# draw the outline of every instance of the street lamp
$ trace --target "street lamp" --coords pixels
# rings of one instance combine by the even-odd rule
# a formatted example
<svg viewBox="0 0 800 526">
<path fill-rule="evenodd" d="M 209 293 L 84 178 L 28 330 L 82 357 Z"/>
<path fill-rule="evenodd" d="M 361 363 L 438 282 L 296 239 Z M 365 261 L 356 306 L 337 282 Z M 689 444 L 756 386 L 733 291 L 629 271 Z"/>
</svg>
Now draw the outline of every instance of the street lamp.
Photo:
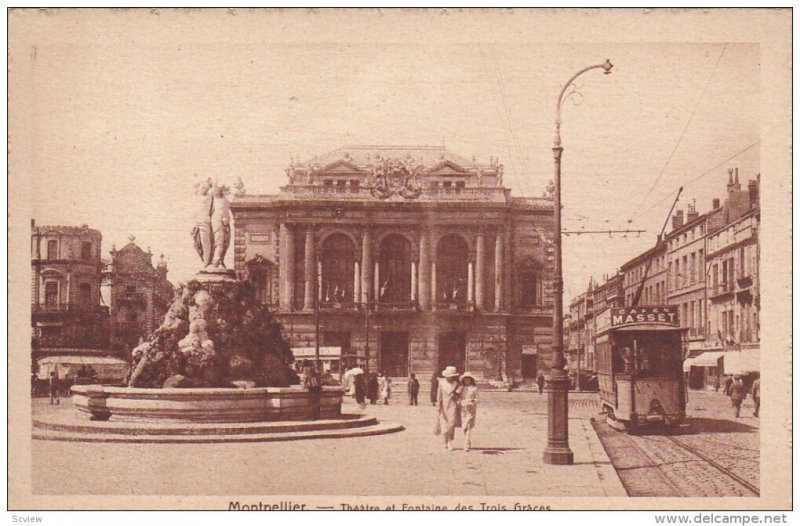
<svg viewBox="0 0 800 526">
<path fill-rule="evenodd" d="M 580 75 L 594 69 L 601 69 L 609 75 L 613 66 L 607 59 L 604 63 L 590 66 L 578 71 L 566 82 L 559 95 L 556 108 L 555 133 L 553 151 L 555 163 L 554 178 L 554 254 L 555 262 L 554 289 L 553 336 L 551 372 L 547 377 L 546 390 L 548 394 L 548 443 L 543 455 L 544 462 L 550 464 L 572 464 L 574 459 L 572 451 L 569 446 L 568 433 L 568 378 L 564 369 L 566 364 L 563 347 L 563 289 L 561 233 L 561 159 L 563 151 L 560 134 L 561 118 L 561 111 L 566 91 Z"/>
</svg>

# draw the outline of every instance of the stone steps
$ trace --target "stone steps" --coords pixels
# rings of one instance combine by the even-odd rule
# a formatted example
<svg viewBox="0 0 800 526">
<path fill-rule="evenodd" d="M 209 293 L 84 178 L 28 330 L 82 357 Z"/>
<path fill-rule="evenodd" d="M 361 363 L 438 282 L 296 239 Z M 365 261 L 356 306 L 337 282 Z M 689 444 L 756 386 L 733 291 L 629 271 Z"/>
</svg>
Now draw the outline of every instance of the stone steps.
<svg viewBox="0 0 800 526">
<path fill-rule="evenodd" d="M 343 414 L 341 418 L 297 421 L 270 421 L 235 423 L 212 423 L 160 420 L 128 420 L 91 421 L 77 411 L 68 409 L 60 411 L 44 410 L 33 417 L 33 439 L 79 442 L 159 443 L 259 442 L 329 438 L 344 438 L 376 435 L 400 431 L 404 429 L 400 424 L 380 422 L 373 416 L 354 414 Z"/>
<path fill-rule="evenodd" d="M 379 423 L 374 425 L 354 428 L 309 430 L 289 432 L 244 434 L 208 435 L 161 435 L 151 434 L 143 435 L 108 433 L 84 433 L 72 431 L 58 431 L 35 428 L 31 437 L 36 440 L 44 440 L 78 442 L 129 443 L 210 443 L 233 442 L 265 442 L 316 439 L 328 439 L 349 438 L 371 436 L 392 433 L 401 431 L 405 428 L 401 424 L 389 423 Z"/>
<path fill-rule="evenodd" d="M 375 417 L 352 415 L 343 415 L 342 419 L 326 419 L 302 421 L 234 423 L 194 423 L 162 421 L 158 422 L 139 420 L 134 420 L 95 422 L 87 420 L 63 422 L 34 418 L 33 427 L 40 430 L 71 433 L 134 435 L 189 435 L 193 436 L 206 435 L 268 434 L 275 433 L 309 432 L 325 430 L 338 430 L 373 426 L 379 424 Z"/>
</svg>

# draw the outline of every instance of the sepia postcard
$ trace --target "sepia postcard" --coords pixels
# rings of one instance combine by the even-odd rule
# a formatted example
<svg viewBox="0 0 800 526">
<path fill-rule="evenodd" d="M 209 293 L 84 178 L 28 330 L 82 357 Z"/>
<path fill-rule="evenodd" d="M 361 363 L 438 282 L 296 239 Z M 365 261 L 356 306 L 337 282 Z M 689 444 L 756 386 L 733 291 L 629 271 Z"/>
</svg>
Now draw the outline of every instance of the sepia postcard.
<svg viewBox="0 0 800 526">
<path fill-rule="evenodd" d="M 17 8 L 8 11 L 9 510 L 558 510 L 788 510 L 792 509 L 791 202 L 791 9 L 51 9 Z"/>
</svg>

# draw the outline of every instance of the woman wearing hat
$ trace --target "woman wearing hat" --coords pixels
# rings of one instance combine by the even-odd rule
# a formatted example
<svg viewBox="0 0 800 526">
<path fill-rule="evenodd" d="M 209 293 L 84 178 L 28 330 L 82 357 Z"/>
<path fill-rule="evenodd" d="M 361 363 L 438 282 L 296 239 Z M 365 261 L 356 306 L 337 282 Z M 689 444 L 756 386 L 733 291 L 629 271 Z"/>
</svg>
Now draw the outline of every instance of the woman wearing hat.
<svg viewBox="0 0 800 526">
<path fill-rule="evenodd" d="M 471 432 L 475 425 L 478 399 L 478 388 L 474 377 L 470 372 L 465 372 L 461 377 L 461 386 L 459 389 L 460 394 L 461 422 L 465 437 L 465 445 L 464 450 L 469 452 L 471 445 Z"/>
<path fill-rule="evenodd" d="M 444 445 L 449 450 L 453 450 L 452 442 L 454 438 L 455 428 L 460 426 L 459 393 L 459 374 L 454 366 L 448 366 L 442 373 L 442 377 L 438 381 L 437 408 L 438 413 L 436 427 L 436 434 L 442 434 L 444 438 Z"/>
</svg>

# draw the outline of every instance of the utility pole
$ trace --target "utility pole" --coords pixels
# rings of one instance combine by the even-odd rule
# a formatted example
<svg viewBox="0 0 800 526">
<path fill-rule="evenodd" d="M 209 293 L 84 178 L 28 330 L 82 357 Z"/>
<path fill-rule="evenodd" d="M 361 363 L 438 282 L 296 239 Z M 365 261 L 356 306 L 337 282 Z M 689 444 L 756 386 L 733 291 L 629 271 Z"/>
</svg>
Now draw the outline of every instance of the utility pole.
<svg viewBox="0 0 800 526">
<path fill-rule="evenodd" d="M 563 347 L 563 296 L 561 207 L 561 161 L 563 150 L 560 133 L 561 117 L 561 109 L 566 91 L 580 75 L 593 69 L 602 69 L 605 74 L 609 74 L 613 66 L 607 59 L 604 63 L 587 67 L 574 74 L 563 87 L 557 100 L 554 143 L 553 148 L 554 162 L 554 251 L 555 265 L 554 288 L 553 331 L 551 374 L 547 377 L 548 409 L 548 437 L 547 446 L 543 454 L 544 462 L 550 464 L 574 464 L 574 455 L 569 446 L 568 431 L 568 378 L 564 369 L 566 364 Z"/>
<path fill-rule="evenodd" d="M 320 313 L 320 305 L 322 289 L 322 262 L 318 257 L 317 261 L 316 290 L 314 306 L 315 338 L 315 360 L 317 369 L 321 374 L 322 368 L 320 354 L 320 321 L 319 317 Z"/>
</svg>

